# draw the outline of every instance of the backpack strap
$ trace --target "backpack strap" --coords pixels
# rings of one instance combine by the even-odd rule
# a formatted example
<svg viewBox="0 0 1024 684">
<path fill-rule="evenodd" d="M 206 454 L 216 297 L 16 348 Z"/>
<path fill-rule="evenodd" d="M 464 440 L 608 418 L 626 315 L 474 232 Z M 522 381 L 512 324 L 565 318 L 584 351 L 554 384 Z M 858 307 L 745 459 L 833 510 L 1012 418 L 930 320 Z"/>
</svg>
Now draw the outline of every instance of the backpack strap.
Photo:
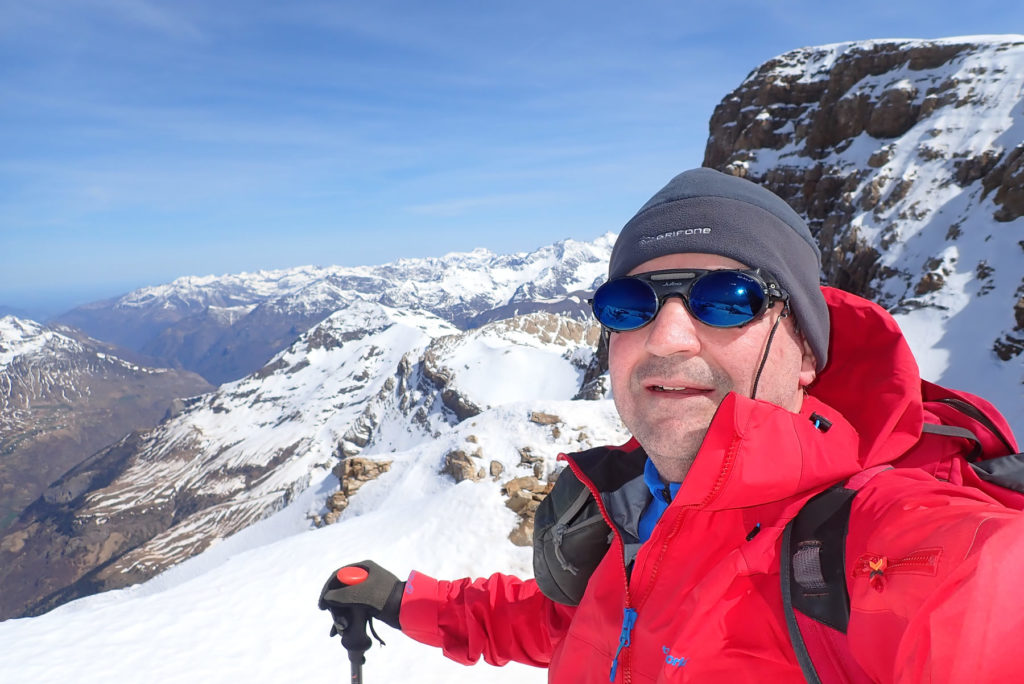
<svg viewBox="0 0 1024 684">
<path fill-rule="evenodd" d="M 980 439 L 969 429 L 957 426 L 926 423 L 922 427 L 922 432 L 962 438 L 972 441 L 973 445 L 971 453 L 964 457 L 975 474 L 982 480 L 1019 493 L 1024 493 L 1024 453 L 1009 453 L 1005 455 L 977 461 L 983 449 Z M 997 432 L 1002 440 L 1009 448 L 1009 443 Z"/>
<path fill-rule="evenodd" d="M 809 684 L 852 683 L 870 682 L 870 678 L 853 658 L 846 638 L 850 609 L 845 574 L 845 541 L 853 499 L 859 489 L 875 475 L 891 466 L 879 466 L 861 472 L 845 482 L 836 485 L 811 498 L 787 525 L 783 534 L 780 572 L 782 593 L 787 626 L 797 659 Z"/>
<path fill-rule="evenodd" d="M 1007 453 L 1012 453 L 1016 451 L 1012 442 L 988 415 L 976 406 L 964 398 L 956 396 L 947 396 L 930 400 L 938 404 L 944 404 L 950 406 L 965 415 L 971 418 L 983 426 L 1001 442 Z M 972 432 L 968 438 L 977 443 L 980 451 L 982 441 Z M 927 423 L 922 432 L 939 432 L 929 428 Z M 949 392 L 945 388 L 937 388 Z"/>
<path fill-rule="evenodd" d="M 983 446 L 981 441 L 974 432 L 967 428 L 958 426 L 932 423 L 924 423 L 922 426 L 922 433 L 928 433 L 946 436 L 963 438 L 972 442 L 973 446 L 971 452 L 965 457 L 967 461 L 972 462 L 982 455 Z"/>
<path fill-rule="evenodd" d="M 1016 492 L 1024 494 L 1024 453 L 1016 453 L 975 463 L 970 463 L 970 467 L 982 480 Z"/>
</svg>

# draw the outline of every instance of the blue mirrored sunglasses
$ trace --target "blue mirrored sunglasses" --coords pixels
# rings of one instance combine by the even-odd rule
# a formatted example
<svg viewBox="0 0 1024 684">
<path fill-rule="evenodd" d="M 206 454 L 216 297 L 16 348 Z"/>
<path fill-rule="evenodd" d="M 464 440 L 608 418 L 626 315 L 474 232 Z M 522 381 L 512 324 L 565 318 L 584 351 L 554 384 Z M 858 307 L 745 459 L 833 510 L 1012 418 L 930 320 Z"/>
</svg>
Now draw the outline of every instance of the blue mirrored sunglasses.
<svg viewBox="0 0 1024 684">
<path fill-rule="evenodd" d="M 667 296 L 679 296 L 692 316 L 708 326 L 721 328 L 738 327 L 751 322 L 773 306 L 775 302 L 788 300 L 788 294 L 762 270 L 734 270 L 675 269 L 650 272 L 614 279 L 599 286 L 590 302 L 595 316 L 604 327 L 616 332 L 636 330 L 653 321 Z"/>
</svg>

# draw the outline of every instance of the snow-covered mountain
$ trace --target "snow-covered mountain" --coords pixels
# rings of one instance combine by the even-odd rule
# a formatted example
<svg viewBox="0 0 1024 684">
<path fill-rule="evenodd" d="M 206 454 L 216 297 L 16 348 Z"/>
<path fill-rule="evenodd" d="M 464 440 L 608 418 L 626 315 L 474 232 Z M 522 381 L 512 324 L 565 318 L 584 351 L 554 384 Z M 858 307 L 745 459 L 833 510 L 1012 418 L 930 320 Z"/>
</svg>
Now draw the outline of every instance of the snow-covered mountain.
<svg viewBox="0 0 1024 684">
<path fill-rule="evenodd" d="M 494 407 L 537 400 L 570 400 L 580 391 L 599 331 L 594 325 L 543 312 L 489 324 L 465 334 L 430 312 L 398 309 L 358 300 L 331 315 L 256 373 L 189 401 L 154 430 L 129 436 L 92 456 L 51 485 L 0 541 L 0 575 L 5 587 L 0 603 L 3 616 L 44 610 L 76 596 L 140 582 L 281 509 L 345 458 L 367 451 L 402 451 L 440 437 L 455 425 Z M 590 445 L 589 437 L 566 430 L 565 446 Z M 505 466 L 502 455 L 500 472 L 511 472 L 519 462 Z M 468 451 L 481 460 L 482 444 Z"/>
<path fill-rule="evenodd" d="M 403 578 L 413 569 L 441 578 L 504 572 L 528 577 L 532 572 L 531 549 L 515 546 L 506 539 L 518 521 L 501 490 L 506 479 L 531 473 L 534 467 L 521 464 L 520 454 L 528 449 L 542 458 L 541 467 L 550 472 L 558 450 L 581 448 L 578 432 L 586 430 L 592 443 L 619 443 L 625 438 L 610 401 L 535 400 L 492 407 L 407 449 L 392 452 L 388 446 L 366 447 L 361 456 L 392 461 L 390 470 L 362 487 L 336 524 L 312 530 L 308 521 L 340 483 L 322 470 L 306 490 L 282 510 L 146 583 L 73 601 L 39 617 L 0 622 L 0 677 L 10 682 L 79 682 L 93 684 L 144 679 L 156 682 L 348 682 L 349 664 L 338 639 L 329 638 L 330 619 L 316 608 L 317 597 L 328 572 L 345 563 L 371 557 Z M 481 663 L 470 668 L 445 660 L 439 650 L 422 646 L 380 624 L 378 628 L 388 646 L 371 648 L 363 672 L 364 682 L 435 684 L 483 682 L 517 684 L 546 682 L 545 670 L 513 664 L 497 669 Z M 482 451 L 484 460 L 504 463 L 503 477 L 456 482 L 438 471 L 447 454 L 470 445 Z M 561 437 L 553 438 L 553 426 L 531 422 L 527 417 L 535 411 L 560 417 Z M 526 367 L 514 391 L 524 395 L 534 377 Z"/>
<path fill-rule="evenodd" d="M 933 40 L 878 40 L 795 50 L 762 64 L 714 110 L 704 164 L 748 177 L 776 191 L 808 219 L 823 248 L 826 281 L 864 295 L 891 309 L 909 336 L 925 377 L 987 396 L 1004 411 L 1018 430 L 1024 429 L 1024 210 L 1024 36 L 986 36 Z"/>
<path fill-rule="evenodd" d="M 497 255 L 483 248 L 436 258 L 408 259 L 378 266 L 344 267 L 308 267 L 232 275 L 181 278 L 167 285 L 143 288 L 120 298 L 82 306 L 57 319 L 97 337 L 199 373 L 216 384 L 241 377 L 255 370 L 302 333 L 334 311 L 356 300 L 376 301 L 391 307 L 428 311 L 464 330 L 490 321 L 539 310 L 584 316 L 577 292 L 591 290 L 605 272 L 613 235 L 606 235 L 592 242 L 562 241 L 525 254 Z"/>
<path fill-rule="evenodd" d="M 99 449 L 132 431 L 154 426 L 167 411 L 175 398 L 193 395 L 213 389 L 201 377 L 189 372 L 148 368 L 119 357 L 119 350 L 63 327 L 51 328 L 29 320 L 7 316 L 0 318 L 0 531 L 4 528 L 57 477 Z"/>
</svg>

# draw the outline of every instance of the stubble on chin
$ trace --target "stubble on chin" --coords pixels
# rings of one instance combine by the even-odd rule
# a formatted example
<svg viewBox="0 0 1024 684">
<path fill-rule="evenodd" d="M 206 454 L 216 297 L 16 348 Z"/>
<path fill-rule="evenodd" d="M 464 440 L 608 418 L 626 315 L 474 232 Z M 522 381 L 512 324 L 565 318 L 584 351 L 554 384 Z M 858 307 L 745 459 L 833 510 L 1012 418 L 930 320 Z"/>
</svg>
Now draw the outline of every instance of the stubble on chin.
<svg viewBox="0 0 1024 684">
<path fill-rule="evenodd" d="M 682 482 L 694 462 L 708 428 L 689 430 L 684 433 L 670 436 L 663 434 L 649 434 L 646 428 L 641 427 L 634 435 L 656 467 L 663 480 L 670 482 Z"/>
</svg>

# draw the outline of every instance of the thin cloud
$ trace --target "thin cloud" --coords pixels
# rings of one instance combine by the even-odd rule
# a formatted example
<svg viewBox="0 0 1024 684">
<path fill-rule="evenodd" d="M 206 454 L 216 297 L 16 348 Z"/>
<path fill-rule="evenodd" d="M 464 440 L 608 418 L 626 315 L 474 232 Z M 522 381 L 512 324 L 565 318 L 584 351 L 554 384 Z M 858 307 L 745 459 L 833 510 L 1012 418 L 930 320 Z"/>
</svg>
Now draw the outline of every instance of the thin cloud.
<svg viewBox="0 0 1024 684">
<path fill-rule="evenodd" d="M 209 38 L 196 20 L 201 14 L 199 6 L 184 2 L 160 4 L 149 0 L 34 0 L 32 2 L 14 1 L 0 2 L 0 32 L 9 36 L 59 37 L 71 40 L 74 47 L 81 47 L 94 40 L 108 46 L 118 43 L 121 36 L 114 27 L 119 24 L 135 31 L 143 29 L 150 34 L 156 33 L 166 38 L 191 41 L 204 40 Z"/>
<path fill-rule="evenodd" d="M 467 215 L 481 209 L 490 209 L 515 206 L 520 208 L 525 205 L 533 203 L 548 197 L 549 193 L 515 193 L 513 194 L 500 194 L 484 196 L 456 198 L 438 202 L 412 205 L 405 208 L 408 213 L 432 217 L 451 218 Z"/>
<path fill-rule="evenodd" d="M 172 9 L 179 6 L 172 3 L 157 4 L 148 0 L 92 0 L 91 4 L 99 10 L 136 27 L 142 27 L 176 40 L 206 40 L 207 36 L 199 27 L 195 21 L 187 17 L 183 12 Z M 197 6 L 187 6 L 187 11 L 194 16 Z"/>
</svg>

